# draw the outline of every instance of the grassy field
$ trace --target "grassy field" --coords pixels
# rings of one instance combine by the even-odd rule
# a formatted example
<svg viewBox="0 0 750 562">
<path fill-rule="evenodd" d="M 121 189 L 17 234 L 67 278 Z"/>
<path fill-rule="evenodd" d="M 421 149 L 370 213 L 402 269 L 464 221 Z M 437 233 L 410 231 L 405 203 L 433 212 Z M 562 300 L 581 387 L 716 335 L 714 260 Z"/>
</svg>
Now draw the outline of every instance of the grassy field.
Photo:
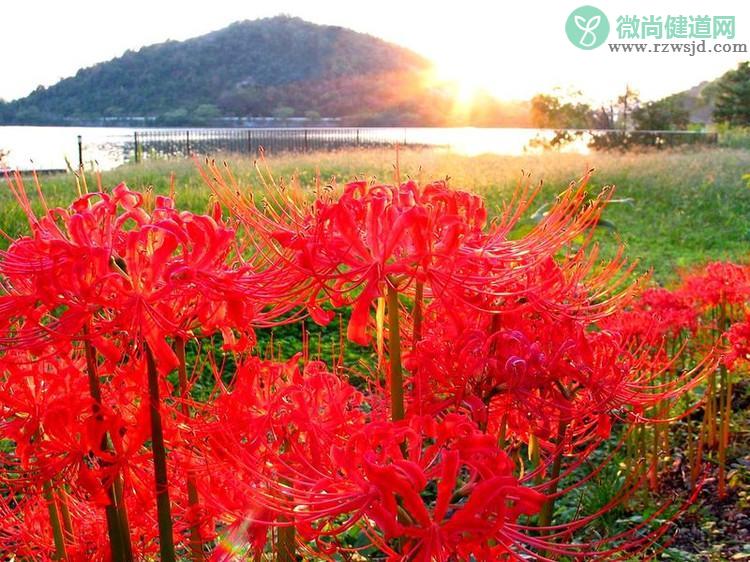
<svg viewBox="0 0 750 562">
<path fill-rule="evenodd" d="M 497 208 L 519 182 L 523 171 L 532 174 L 533 181 L 544 181 L 542 195 L 531 211 L 548 201 L 589 168 L 595 168 L 592 191 L 611 184 L 616 185 L 616 198 L 632 198 L 632 203 L 613 205 L 606 211 L 605 218 L 616 226 L 616 232 L 602 229 L 598 237 L 607 256 L 621 242 L 626 245 L 628 257 L 639 260 L 641 270 L 653 269 L 657 280 L 665 281 L 671 278 L 677 268 L 716 259 L 745 260 L 750 242 L 750 191 L 742 175 L 750 173 L 750 150 L 712 148 L 700 151 L 681 152 L 564 154 L 552 153 L 518 156 L 489 155 L 470 157 L 450 153 L 437 149 L 400 151 L 400 168 L 403 179 L 408 176 L 425 181 L 449 177 L 451 184 L 483 194 L 491 207 Z M 396 151 L 380 149 L 270 156 L 267 163 L 276 179 L 297 176 L 302 186 L 313 186 L 317 173 L 325 184 L 335 178 L 339 183 L 362 177 L 393 181 Z M 196 210 L 205 208 L 209 195 L 192 162 L 188 160 L 164 160 L 124 166 L 102 175 L 104 184 L 110 187 L 123 180 L 134 188 L 152 187 L 159 192 L 168 192 L 170 174 L 175 173 L 178 204 Z M 12 236 L 27 229 L 8 189 L 0 192 L 0 226 Z M 53 204 L 65 204 L 76 193 L 73 175 L 42 178 L 43 190 Z M 253 159 L 228 156 L 228 163 L 243 184 L 258 185 Z"/>
</svg>

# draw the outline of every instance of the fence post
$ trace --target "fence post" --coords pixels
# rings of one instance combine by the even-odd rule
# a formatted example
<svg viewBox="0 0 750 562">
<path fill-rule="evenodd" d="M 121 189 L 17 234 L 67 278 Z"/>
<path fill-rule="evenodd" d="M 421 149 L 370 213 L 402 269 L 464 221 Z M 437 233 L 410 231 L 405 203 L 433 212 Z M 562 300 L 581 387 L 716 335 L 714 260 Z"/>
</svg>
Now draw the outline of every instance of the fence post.
<svg viewBox="0 0 750 562">
<path fill-rule="evenodd" d="M 190 139 L 189 130 L 186 130 L 186 154 L 189 158 L 190 154 Z"/>
<path fill-rule="evenodd" d="M 139 146 L 138 132 L 134 130 L 134 154 L 135 162 L 137 165 L 140 161 Z"/>
<path fill-rule="evenodd" d="M 308 150 L 308 129 L 305 129 L 304 132 L 304 148 L 307 153 Z"/>
<path fill-rule="evenodd" d="M 247 148 L 248 154 L 252 154 L 251 132 L 248 128 L 247 135 Z"/>
<path fill-rule="evenodd" d="M 78 150 L 79 171 L 83 170 L 83 157 L 82 140 L 82 136 L 78 134 L 77 138 Z"/>
<path fill-rule="evenodd" d="M 360 131 L 358 128 L 356 131 L 356 145 L 359 146 L 360 142 Z"/>
</svg>

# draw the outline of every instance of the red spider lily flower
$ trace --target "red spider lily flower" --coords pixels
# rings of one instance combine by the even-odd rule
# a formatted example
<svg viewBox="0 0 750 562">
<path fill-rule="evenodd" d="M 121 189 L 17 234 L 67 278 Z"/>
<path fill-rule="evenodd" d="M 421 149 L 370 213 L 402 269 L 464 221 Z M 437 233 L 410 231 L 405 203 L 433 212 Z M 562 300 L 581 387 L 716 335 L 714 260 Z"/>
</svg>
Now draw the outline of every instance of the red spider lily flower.
<svg viewBox="0 0 750 562">
<path fill-rule="evenodd" d="M 293 519 L 298 530 L 307 541 L 313 541 L 331 554 L 337 550 L 337 537 L 355 524 L 364 525 L 374 545 L 395 560 L 447 560 L 480 556 L 492 545 L 503 544 L 505 552 L 513 552 L 515 540 L 506 535 L 506 530 L 522 516 L 537 513 L 545 497 L 534 489 L 522 486 L 513 475 L 514 466 L 506 454 L 498 448 L 496 439 L 479 431 L 474 423 L 464 416 L 450 414 L 442 420 L 415 417 L 406 422 L 373 422 L 343 429 L 323 456 L 306 449 L 291 446 L 274 456 L 262 456 L 267 467 L 273 467 L 268 476 L 245 488 L 234 508 L 242 525 L 242 513 L 258 513 L 258 504 Z M 248 465 L 258 475 L 258 460 L 248 456 Z M 390 541 L 400 540 L 401 548 L 395 551 Z"/>
<path fill-rule="evenodd" d="M 513 541 L 506 532 L 522 515 L 532 515 L 539 511 L 544 498 L 540 493 L 520 485 L 513 475 L 513 463 L 498 447 L 494 438 L 479 431 L 476 426 L 461 416 L 450 415 L 438 423 L 431 418 L 411 418 L 408 427 L 391 427 L 377 432 L 377 426 L 367 428 L 361 436 L 353 435 L 350 458 L 359 460 L 345 470 L 349 474 L 359 470 L 374 497 L 366 509 L 366 516 L 372 519 L 382 531 L 384 540 L 399 538 L 403 545 L 400 555 L 393 559 L 434 560 L 466 559 L 479 556 L 491 545 L 502 544 L 506 553 L 514 552 Z M 436 495 L 433 501 L 424 497 L 432 481 L 436 486 Z M 405 512 L 398 511 L 399 499 Z"/>
<path fill-rule="evenodd" d="M 123 362 L 111 373 L 102 368 L 100 375 L 110 382 L 103 389 L 102 403 L 93 411 L 79 354 L 73 349 L 70 356 L 61 355 L 40 359 L 27 355 L 25 362 L 18 356 L 0 365 L 0 440 L 11 447 L 5 449 L 2 458 L 4 469 L 0 474 L 0 490 L 9 495 L 29 496 L 34 489 L 41 499 L 43 487 L 49 485 L 59 494 L 64 492 L 74 532 L 66 553 L 72 560 L 110 560 L 109 545 L 101 530 L 105 527 L 102 508 L 111 502 L 107 492 L 115 478 L 121 478 L 135 555 L 138 559 L 151 557 L 160 549 L 157 537 L 152 455 L 148 442 L 150 435 L 148 404 L 143 395 L 146 378 L 145 360 Z M 196 459 L 191 442 L 193 430 L 183 427 L 186 421 L 170 408 L 163 428 L 170 457 L 169 470 L 171 481 L 184 484 L 170 486 L 176 541 L 180 543 L 190 530 L 195 509 L 188 500 L 184 486 L 188 473 L 195 473 Z M 9 537 L 0 544 L 0 551 L 16 552 L 14 545 L 21 539 L 40 552 L 55 553 L 46 502 L 32 498 L 41 508 L 33 509 L 24 503 L 5 505 Z M 198 515 L 203 540 L 212 540 L 216 534 L 213 522 L 215 514 L 201 510 Z M 19 538 L 32 531 L 31 521 L 39 527 L 36 537 Z M 171 389 L 163 379 L 162 395 L 171 395 Z M 103 435 L 109 435 L 110 448 L 102 449 Z M 77 558 L 73 553 L 84 552 Z"/>
<path fill-rule="evenodd" d="M 141 463 L 147 451 L 144 445 L 149 436 L 146 405 L 142 398 L 146 375 L 144 366 L 132 362 L 122 363 L 113 373 L 101 368 L 99 375 L 112 378 L 113 383 L 105 387 L 102 402 L 94 406 L 83 371 L 85 367 L 82 355 L 69 346 L 67 356 L 59 343 L 56 347 L 57 354 L 40 358 L 23 351 L 16 353 L 6 352 L 0 363 L 0 438 L 13 441 L 16 469 L 24 478 L 21 483 L 30 479 L 38 483 L 49 480 L 67 480 L 78 484 L 94 503 L 105 505 L 109 502 L 104 493 L 115 474 L 127 471 L 129 466 Z M 102 449 L 103 437 L 109 434 L 112 445 L 111 449 Z"/>
<path fill-rule="evenodd" d="M 90 394 L 87 436 L 102 444 L 93 447 L 88 440 L 75 442 L 63 438 L 53 443 L 75 459 L 77 480 L 93 502 L 107 507 L 109 536 L 115 537 L 114 487 L 121 474 L 128 480 L 130 469 L 145 465 L 125 462 L 132 455 L 144 455 L 143 443 L 149 436 L 140 419 L 123 419 L 131 403 L 146 407 L 142 389 L 149 388 L 149 413 L 156 471 L 163 482 L 167 473 L 158 387 L 165 382 L 149 375 L 145 386 L 146 358 L 151 358 L 163 375 L 180 365 L 167 337 L 184 337 L 197 328 L 204 337 L 220 330 L 228 346 L 239 347 L 233 331 L 244 333 L 238 344 L 247 345 L 253 341 L 249 321 L 260 304 L 246 295 L 247 281 L 252 277 L 251 266 L 228 259 L 234 250 L 234 231 L 221 224 L 220 218 L 177 211 L 169 198 L 157 197 L 152 212 L 147 212 L 143 196 L 119 185 L 110 193 L 89 194 L 76 200 L 69 209 L 48 210 L 40 219 L 33 215 L 19 179 L 13 185 L 32 226 L 32 235 L 13 243 L 0 257 L 0 270 L 4 292 L 0 306 L 0 342 L 3 350 L 26 350 L 38 356 L 50 345 L 60 347 L 76 340 L 85 342 L 85 362 L 70 375 L 88 379 Z M 100 390 L 102 376 L 140 381 L 139 392 L 110 412 L 107 393 Z M 163 523 L 170 522 L 162 501 L 158 520 L 162 546 L 169 533 Z M 100 347 L 107 360 L 100 365 L 96 346 Z M 16 359 L 14 353 L 5 353 L 3 361 Z M 167 486 L 160 482 L 159 489 L 166 493 Z M 72 428 L 69 436 L 80 435 Z M 161 453 L 156 454 L 157 437 Z"/>
<path fill-rule="evenodd" d="M 14 505 L 6 504 L 4 514 L 8 519 L 8 538 L 1 537 L 0 551 L 19 553 L 14 545 L 19 541 L 38 551 L 34 558 L 54 559 L 49 553 L 55 552 L 48 513 L 48 494 L 57 497 L 59 512 L 64 501 L 66 517 L 76 525 L 75 536 L 68 540 L 67 556 L 74 560 L 106 560 L 109 555 L 106 535 L 102 536 L 101 518 L 92 514 L 93 509 L 108 505 L 110 500 L 105 491 L 121 466 L 141 461 L 146 457 L 144 445 L 148 433 L 135 437 L 144 417 L 137 423 L 121 418 L 109 395 L 94 411 L 85 378 L 81 375 L 83 358 L 69 347 L 67 356 L 62 343 L 58 342 L 56 355 L 49 353 L 40 359 L 24 351 L 6 352 L 0 362 L 0 439 L 5 444 L 2 462 L 4 469 L 0 475 L 0 488 L 4 497 L 20 498 Z M 107 432 L 114 437 L 115 448 L 111 451 L 102 450 L 103 435 Z M 85 513 L 86 521 L 77 520 L 76 511 Z M 34 537 L 23 535 L 30 532 L 36 533 Z M 38 503 L 40 509 L 31 506 Z"/>
<path fill-rule="evenodd" d="M 204 458 L 196 461 L 216 466 L 227 465 L 231 477 L 244 456 L 254 460 L 268 456 L 280 456 L 290 466 L 294 465 L 295 455 L 302 454 L 316 464 L 328 455 L 331 447 L 341 444 L 341 440 L 347 438 L 352 427 L 363 426 L 365 418 L 363 395 L 341 377 L 327 372 L 323 364 L 318 362 L 308 363 L 302 372 L 297 365 L 298 356 L 285 363 L 272 362 L 250 357 L 238 364 L 232 385 L 219 394 L 206 410 L 205 423 L 195 431 L 206 447 L 202 452 Z M 225 502 L 232 504 L 239 498 L 241 511 L 237 516 L 240 522 L 247 506 L 244 499 L 252 496 L 239 492 L 237 487 L 226 488 L 226 498 L 214 490 L 209 494 L 225 513 L 232 513 Z M 252 469 L 241 489 L 252 486 L 264 472 L 261 467 L 248 462 Z M 210 478 L 219 477 L 220 472 L 216 471 Z"/>
<path fill-rule="evenodd" d="M 698 313 L 691 305 L 683 292 L 676 292 L 661 288 L 648 288 L 624 310 L 606 319 L 602 324 L 609 330 L 616 331 L 626 337 L 641 342 L 659 346 L 665 337 L 674 340 L 678 340 L 684 335 L 694 333 L 697 328 L 698 318 Z"/>
<path fill-rule="evenodd" d="M 727 348 L 724 354 L 724 362 L 728 368 L 732 368 L 736 363 L 741 361 L 745 362 L 750 361 L 750 322 L 745 321 L 733 324 L 724 336 L 727 342 Z"/>
<path fill-rule="evenodd" d="M 741 304 L 750 299 L 750 270 L 747 266 L 726 262 L 713 262 L 696 271 L 683 274 L 682 290 L 686 297 L 704 309 L 711 308 L 723 303 L 730 304 Z"/>
<path fill-rule="evenodd" d="M 26 207 L 33 228 L 32 237 L 20 239 L 1 255 L 0 272 L 4 279 L 5 294 L 0 299 L 0 326 L 7 334 L 5 341 L 15 346 L 79 334 L 87 325 L 94 338 L 101 333 L 115 334 L 120 330 L 139 335 L 154 350 L 157 362 L 165 372 L 176 366 L 176 359 L 164 336 L 183 334 L 199 324 L 205 334 L 220 330 L 234 343 L 231 329 L 246 330 L 255 308 L 241 285 L 251 277 L 249 266 L 235 264 L 227 259 L 234 248 L 234 232 L 214 217 L 177 211 L 171 199 L 157 196 L 152 213 L 145 211 L 143 196 L 129 190 L 121 183 L 111 193 L 89 194 L 77 200 L 69 210 L 56 209 L 39 219 Z"/>
<path fill-rule="evenodd" d="M 411 278 L 430 276 L 433 264 L 454 257 L 462 238 L 478 236 L 484 224 L 487 214 L 478 198 L 467 193 L 448 190 L 444 183 L 431 184 L 421 189 L 412 181 L 397 187 L 380 185 L 370 186 L 364 181 L 347 184 L 341 197 L 334 202 L 316 201 L 314 215 L 306 219 L 310 226 L 296 231 L 285 228 L 271 232 L 272 238 L 283 247 L 293 252 L 295 266 L 314 281 L 312 295 L 324 290 L 337 307 L 351 301 L 353 307 L 347 335 L 353 342 L 368 344 L 367 326 L 373 300 L 384 294 L 384 284 L 388 279 L 400 277 Z"/>
<path fill-rule="evenodd" d="M 0 362 L 2 373 L 0 380 L 0 437 L 12 441 L 14 459 L 8 458 L 5 466 L 14 466 L 15 478 L 7 484 L 11 487 L 21 487 L 29 483 L 37 485 L 48 482 L 67 481 L 95 504 L 104 506 L 109 503 L 105 491 L 119 462 L 119 453 L 102 450 L 103 437 L 108 431 L 121 441 L 123 424 L 116 412 L 103 404 L 94 409 L 85 378 L 81 376 L 81 361 L 72 356 L 59 355 L 51 359 L 41 359 L 23 353 L 26 358 L 23 362 L 16 355 L 11 362 Z M 145 434 L 135 447 L 141 447 L 145 438 Z"/>
<path fill-rule="evenodd" d="M 701 380 L 702 369 L 687 373 L 668 384 L 661 385 L 656 382 L 664 366 L 654 369 L 650 352 L 632 344 L 615 332 L 592 330 L 593 326 L 572 318 L 564 319 L 528 309 L 496 315 L 467 310 L 452 313 L 439 307 L 427 315 L 422 340 L 406 361 L 416 374 L 412 390 L 411 408 L 417 412 L 439 412 L 448 407 L 473 410 L 477 420 L 494 432 L 516 437 L 525 442 L 532 435 L 543 440 L 554 439 L 560 426 L 579 428 L 578 440 L 608 438 L 612 420 L 622 416 L 622 410 L 632 408 L 639 416 L 650 406 L 665 398 L 673 398 L 686 392 Z"/>
<path fill-rule="evenodd" d="M 253 198 L 244 197 L 231 177 L 227 180 L 214 165 L 203 171 L 204 178 L 217 195 L 256 237 L 276 248 L 280 257 L 299 275 L 293 291 L 297 301 L 306 300 L 311 317 L 322 324 L 331 319 L 317 305 L 321 292 L 335 307 L 352 303 L 352 314 L 347 333 L 350 340 L 363 344 L 369 343 L 368 325 L 373 300 L 384 295 L 387 284 L 396 287 L 399 292 L 414 292 L 416 284 L 424 285 L 426 298 L 449 298 L 454 302 L 460 298 L 475 306 L 491 306 L 493 301 L 524 292 L 529 286 L 519 286 L 527 271 L 545 262 L 595 223 L 610 194 L 606 192 L 593 201 L 587 198 L 585 187 L 587 178 L 561 195 L 544 220 L 522 239 L 511 239 L 510 234 L 535 195 L 535 190 L 522 187 L 497 220 L 487 225 L 487 213 L 481 198 L 438 182 L 420 186 L 411 180 L 399 186 L 373 185 L 361 181 L 347 184 L 339 198 L 321 194 L 309 205 L 300 194 L 268 189 L 266 195 L 269 202 L 262 210 L 256 206 Z M 568 268 L 567 284 L 577 284 L 590 267 L 581 267 L 585 257 L 581 253 Z"/>
<path fill-rule="evenodd" d="M 58 560 L 49 520 L 48 501 L 41 486 L 28 485 L 17 491 L 13 500 L 5 496 L 0 497 L 0 553 L 40 560 Z M 54 491 L 55 503 L 59 513 L 65 513 L 66 558 L 74 562 L 85 562 L 89 561 L 104 562 L 111 560 L 110 547 L 107 539 L 104 512 L 91 502 L 88 495 L 65 491 L 63 486 L 55 486 Z M 148 492 L 154 486 L 151 482 L 144 485 L 140 493 L 128 495 L 126 501 L 130 528 L 133 538 L 133 551 L 135 559 L 141 560 L 158 558 L 159 547 L 155 530 L 156 516 L 153 509 L 154 496 Z M 178 494 L 174 494 L 178 506 L 187 501 Z M 143 464 L 144 475 L 148 475 L 150 466 Z M 177 533 L 185 533 L 185 527 L 180 526 Z"/>
</svg>

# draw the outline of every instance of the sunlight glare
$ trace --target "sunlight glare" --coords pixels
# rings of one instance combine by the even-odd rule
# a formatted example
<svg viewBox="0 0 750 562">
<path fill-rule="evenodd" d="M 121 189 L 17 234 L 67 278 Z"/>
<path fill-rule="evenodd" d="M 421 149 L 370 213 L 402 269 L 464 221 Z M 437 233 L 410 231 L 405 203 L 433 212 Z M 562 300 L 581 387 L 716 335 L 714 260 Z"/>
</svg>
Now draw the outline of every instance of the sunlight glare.
<svg viewBox="0 0 750 562">
<path fill-rule="evenodd" d="M 457 56 L 435 59 L 435 81 L 450 84 L 455 88 L 455 96 L 458 108 L 465 111 L 472 101 L 483 95 L 489 95 L 503 101 L 509 101 L 527 99 L 530 95 L 522 80 L 512 79 L 513 73 L 507 69 L 503 73 L 497 67 L 487 66 L 487 59 L 467 55 Z"/>
</svg>

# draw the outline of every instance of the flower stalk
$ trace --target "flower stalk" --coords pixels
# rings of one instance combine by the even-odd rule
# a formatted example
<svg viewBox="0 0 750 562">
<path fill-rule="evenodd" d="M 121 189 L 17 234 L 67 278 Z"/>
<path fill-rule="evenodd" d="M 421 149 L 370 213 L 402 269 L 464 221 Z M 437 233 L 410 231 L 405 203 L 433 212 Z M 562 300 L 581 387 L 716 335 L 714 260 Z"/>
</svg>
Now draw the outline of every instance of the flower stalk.
<svg viewBox="0 0 750 562">
<path fill-rule="evenodd" d="M 45 481 L 43 488 L 44 496 L 47 503 L 50 522 L 53 534 L 53 538 L 55 547 L 55 560 L 61 560 L 66 561 L 68 560 L 63 529 L 57 503 L 55 499 L 55 495 L 50 481 Z"/>
<path fill-rule="evenodd" d="M 123 524 L 126 520 L 121 514 L 126 509 L 124 504 L 118 505 L 116 494 L 113 481 L 107 488 L 106 492 L 108 500 L 105 511 L 112 558 L 113 562 L 133 562 L 129 531 Z M 93 412 L 98 422 L 103 424 L 102 400 L 101 387 L 98 372 L 96 356 L 96 351 L 88 339 L 88 328 L 84 328 L 84 345 L 90 395 L 93 401 Z M 108 435 L 104 432 L 100 446 L 104 453 L 109 450 Z"/>
<path fill-rule="evenodd" d="M 160 558 L 162 562 L 176 562 L 176 556 L 173 535 L 173 528 L 167 470 L 167 459 L 161 415 L 161 405 L 159 393 L 159 377 L 154 357 L 148 344 L 144 344 L 147 364 L 148 392 L 152 447 L 154 463 L 154 472 L 159 536 Z"/>
<path fill-rule="evenodd" d="M 396 421 L 404 419 L 405 412 L 403 370 L 401 352 L 400 322 L 399 318 L 400 314 L 400 310 L 398 296 L 398 291 L 392 283 L 388 281 L 387 298 L 388 317 L 389 327 L 389 338 L 388 347 L 390 367 L 390 387 L 391 409 L 391 420 Z"/>
<path fill-rule="evenodd" d="M 558 426 L 557 445 L 552 464 L 550 475 L 550 486 L 547 492 L 550 497 L 543 505 L 539 517 L 539 527 L 547 527 L 551 525 L 554 512 L 555 498 L 558 489 L 564 453 L 566 433 L 568 423 L 561 421 Z"/>
<path fill-rule="evenodd" d="M 200 530 L 199 511 L 200 503 L 196 480 L 194 476 L 190 471 L 187 476 L 187 487 L 189 511 L 191 519 L 190 524 L 190 546 L 191 560 L 194 562 L 200 562 L 204 560 L 203 549 L 203 542 L 201 538 Z M 182 414 L 188 419 L 191 415 L 190 408 L 187 402 L 187 396 L 189 388 L 187 373 L 186 350 L 184 338 L 179 336 L 175 338 L 175 353 L 179 362 L 178 367 L 178 390 L 180 397 Z"/>
</svg>

